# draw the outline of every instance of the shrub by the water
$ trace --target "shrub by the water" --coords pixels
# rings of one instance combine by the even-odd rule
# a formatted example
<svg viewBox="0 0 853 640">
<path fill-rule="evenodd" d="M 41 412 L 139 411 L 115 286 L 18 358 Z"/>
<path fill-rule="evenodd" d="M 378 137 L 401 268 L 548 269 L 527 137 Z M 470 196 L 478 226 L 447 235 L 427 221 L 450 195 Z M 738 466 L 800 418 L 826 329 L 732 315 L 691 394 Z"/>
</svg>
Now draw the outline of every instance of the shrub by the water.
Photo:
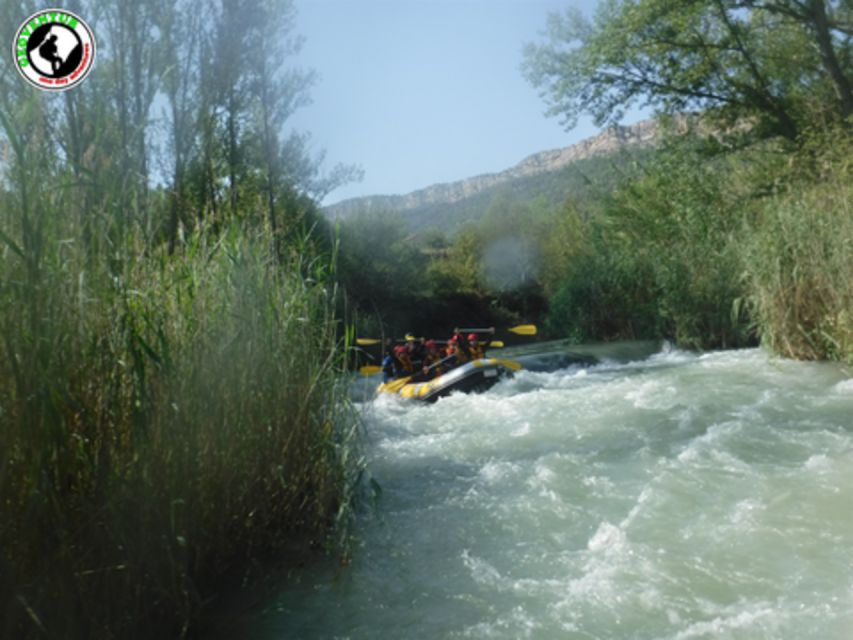
<svg viewBox="0 0 853 640">
<path fill-rule="evenodd" d="M 619 338 L 668 338 L 683 346 L 701 348 L 740 346 L 749 340 L 744 319 L 732 313 L 733 302 L 741 295 L 740 264 L 734 241 L 742 225 L 744 192 L 752 188 L 730 180 L 735 172 L 726 156 L 706 155 L 701 139 L 690 137 L 676 137 L 647 160 L 641 175 L 628 177 L 614 193 L 604 198 L 590 219 L 585 254 L 569 265 L 561 287 L 551 300 L 547 325 L 555 335 L 571 335 L 581 340 Z"/>
</svg>

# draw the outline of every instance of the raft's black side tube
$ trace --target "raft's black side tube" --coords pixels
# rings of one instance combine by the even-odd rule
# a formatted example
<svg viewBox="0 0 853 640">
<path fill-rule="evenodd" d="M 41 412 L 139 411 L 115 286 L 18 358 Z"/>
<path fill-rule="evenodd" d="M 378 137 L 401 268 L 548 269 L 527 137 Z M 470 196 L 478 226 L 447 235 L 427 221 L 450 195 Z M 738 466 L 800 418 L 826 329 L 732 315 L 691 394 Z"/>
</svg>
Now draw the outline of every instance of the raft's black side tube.
<svg viewBox="0 0 853 640">
<path fill-rule="evenodd" d="M 472 367 L 468 374 L 461 378 L 440 386 L 421 398 L 423 401 L 433 402 L 456 391 L 467 393 L 475 391 L 479 392 L 487 390 L 496 384 L 499 380 L 513 373 L 500 366 Z"/>
</svg>

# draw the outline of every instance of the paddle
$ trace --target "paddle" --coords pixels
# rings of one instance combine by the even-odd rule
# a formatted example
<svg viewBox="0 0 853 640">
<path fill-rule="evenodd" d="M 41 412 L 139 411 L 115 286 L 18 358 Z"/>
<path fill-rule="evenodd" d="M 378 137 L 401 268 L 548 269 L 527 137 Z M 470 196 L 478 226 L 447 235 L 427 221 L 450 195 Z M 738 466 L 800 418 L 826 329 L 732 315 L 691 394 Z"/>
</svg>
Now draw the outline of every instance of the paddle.
<svg viewBox="0 0 853 640">
<path fill-rule="evenodd" d="M 380 344 L 382 340 L 378 339 L 358 338 L 356 340 L 356 344 L 360 346 L 370 346 Z"/>
<path fill-rule="evenodd" d="M 506 329 L 508 331 L 520 335 L 527 335 L 531 336 L 537 334 L 537 326 L 530 324 L 526 325 L 520 325 Z M 455 330 L 460 333 L 488 333 L 493 332 L 494 328 L 459 328 Z"/>
<path fill-rule="evenodd" d="M 508 331 L 520 335 L 526 335 L 530 336 L 537 335 L 537 326 L 530 324 L 526 325 L 520 325 L 506 329 Z M 463 333 L 494 333 L 494 328 L 468 328 L 456 329 L 456 332 Z M 372 346 L 381 343 L 381 339 L 363 338 L 357 338 L 355 343 L 361 346 Z M 494 347 L 503 346 L 503 343 L 499 341 L 493 341 L 490 346 Z M 404 342 L 399 340 L 396 342 Z"/>
<path fill-rule="evenodd" d="M 359 373 L 364 376 L 368 376 L 380 373 L 382 371 L 382 367 L 375 365 L 367 365 L 363 366 L 359 369 Z"/>
<path fill-rule="evenodd" d="M 422 372 L 417 372 L 403 378 L 396 379 L 385 384 L 385 390 L 392 392 L 396 392 L 411 381 L 417 374 Z M 456 357 L 454 353 L 434 363 L 426 368 L 426 374 L 434 368 Z"/>
<path fill-rule="evenodd" d="M 365 338 L 356 338 L 356 344 L 360 346 L 372 346 L 383 342 L 379 339 Z M 398 339 L 393 342 L 400 344 L 418 339 L 408 333 L 404 339 Z"/>
</svg>

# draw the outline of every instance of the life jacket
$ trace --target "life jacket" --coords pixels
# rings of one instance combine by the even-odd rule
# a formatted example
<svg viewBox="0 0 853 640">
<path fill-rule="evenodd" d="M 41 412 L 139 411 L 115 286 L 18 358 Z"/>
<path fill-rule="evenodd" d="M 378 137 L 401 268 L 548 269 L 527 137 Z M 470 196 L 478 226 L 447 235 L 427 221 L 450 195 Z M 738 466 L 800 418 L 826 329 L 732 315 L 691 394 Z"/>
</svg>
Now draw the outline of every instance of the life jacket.
<svg viewBox="0 0 853 640">
<path fill-rule="evenodd" d="M 458 343 L 453 344 L 453 353 L 456 358 L 456 364 L 461 365 L 466 363 L 470 361 L 470 356 L 467 349 L 463 346 Z"/>
<path fill-rule="evenodd" d="M 396 354 L 395 355 L 401 366 L 404 371 L 410 373 L 413 371 L 413 364 L 409 354 L 405 352 L 401 352 Z"/>
<path fill-rule="evenodd" d="M 424 373 L 429 379 L 441 375 L 444 371 L 443 365 L 439 364 L 443 360 L 442 353 L 436 350 L 434 351 L 427 351 L 423 360 L 423 369 L 430 369 Z"/>
<path fill-rule="evenodd" d="M 485 345 L 478 337 L 476 333 L 470 333 L 467 337 L 465 345 L 472 360 L 480 359 L 485 357 Z"/>
</svg>

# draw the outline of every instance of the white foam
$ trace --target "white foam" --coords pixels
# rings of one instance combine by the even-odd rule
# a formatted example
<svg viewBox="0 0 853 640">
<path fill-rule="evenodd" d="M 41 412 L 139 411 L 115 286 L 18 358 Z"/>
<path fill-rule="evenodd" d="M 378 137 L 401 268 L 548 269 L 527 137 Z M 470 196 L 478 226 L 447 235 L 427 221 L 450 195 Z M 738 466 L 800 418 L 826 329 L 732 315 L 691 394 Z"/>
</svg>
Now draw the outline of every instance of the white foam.
<svg viewBox="0 0 853 640">
<path fill-rule="evenodd" d="M 742 531 L 744 527 L 753 526 L 756 516 L 764 510 L 764 505 L 756 499 L 745 499 L 736 504 L 731 517 L 731 524 Z"/>
<path fill-rule="evenodd" d="M 506 461 L 490 460 L 481 467 L 478 475 L 486 484 L 496 484 L 506 479 L 511 476 L 516 475 L 520 470 L 519 465 Z"/>
<path fill-rule="evenodd" d="M 833 387 L 833 392 L 840 394 L 849 395 L 853 395 L 853 378 L 850 378 L 837 383 Z"/>
<path fill-rule="evenodd" d="M 493 620 L 469 626 L 462 633 L 462 637 L 479 639 L 486 638 L 533 638 L 542 625 L 521 606 L 516 606 L 508 612 L 498 616 Z"/>
<path fill-rule="evenodd" d="M 765 605 L 750 609 L 737 611 L 729 610 L 712 620 L 697 622 L 692 624 L 676 635 L 674 640 L 686 640 L 692 638 L 713 638 L 726 637 L 730 634 L 737 631 L 748 631 L 747 637 L 777 637 L 767 635 L 768 630 L 778 630 L 780 617 L 779 613 L 773 606 Z"/>
<path fill-rule="evenodd" d="M 525 436 L 530 434 L 530 422 L 524 422 L 520 427 L 511 432 L 511 436 L 516 438 Z"/>
<path fill-rule="evenodd" d="M 809 457 L 805 463 L 804 468 L 810 471 L 817 471 L 821 472 L 829 470 L 831 467 L 831 462 L 829 457 L 824 454 L 816 454 Z"/>
<path fill-rule="evenodd" d="M 636 388 L 626 393 L 626 399 L 631 400 L 636 408 L 649 409 L 667 409 L 676 405 L 679 400 L 679 392 L 675 386 L 662 383 L 659 381 L 647 381 L 642 383 Z"/>
<path fill-rule="evenodd" d="M 610 551 L 622 549 L 626 542 L 626 537 L 624 531 L 619 527 L 607 522 L 603 522 L 589 541 L 587 546 L 590 551 L 595 552 Z"/>
<path fill-rule="evenodd" d="M 522 371 L 483 394 L 455 395 L 428 406 L 385 396 L 375 403 L 367 430 L 370 450 L 394 481 L 379 478 L 391 509 L 375 544 L 383 554 L 384 540 L 415 541 L 400 557 L 401 571 L 388 575 L 368 575 L 366 583 L 400 579 L 411 593 L 425 593 L 441 575 L 441 597 L 421 599 L 417 616 L 441 615 L 448 597 L 463 610 L 457 623 L 434 637 L 624 637 L 628 635 L 651 638 L 782 637 L 813 628 L 822 634 L 842 627 L 851 601 L 828 600 L 849 584 L 849 572 L 819 545 L 843 547 L 849 540 L 849 519 L 806 517 L 843 504 L 852 489 L 853 435 L 846 428 L 844 407 L 853 392 L 853 379 L 839 380 L 829 367 L 821 387 L 801 363 L 777 363 L 759 350 L 698 355 L 671 350 L 645 361 L 547 373 Z M 355 591 L 342 595 L 353 612 L 367 601 Z M 368 606 L 401 607 L 400 600 L 367 600 Z M 388 570 L 388 563 L 364 563 L 357 571 Z M 405 497 L 404 509 L 398 509 L 397 483 Z M 797 629 L 785 636 L 784 615 Z M 815 601 L 829 603 L 818 618 Z M 802 602 L 806 611 L 787 611 Z M 810 553 L 789 553 L 801 546 Z M 827 410 L 814 404 L 827 399 Z"/>
<path fill-rule="evenodd" d="M 479 584 L 494 588 L 501 590 L 507 589 L 507 582 L 498 570 L 484 559 L 471 555 L 468 549 L 464 549 L 461 556 L 464 565 L 468 569 L 473 580 Z"/>
</svg>

